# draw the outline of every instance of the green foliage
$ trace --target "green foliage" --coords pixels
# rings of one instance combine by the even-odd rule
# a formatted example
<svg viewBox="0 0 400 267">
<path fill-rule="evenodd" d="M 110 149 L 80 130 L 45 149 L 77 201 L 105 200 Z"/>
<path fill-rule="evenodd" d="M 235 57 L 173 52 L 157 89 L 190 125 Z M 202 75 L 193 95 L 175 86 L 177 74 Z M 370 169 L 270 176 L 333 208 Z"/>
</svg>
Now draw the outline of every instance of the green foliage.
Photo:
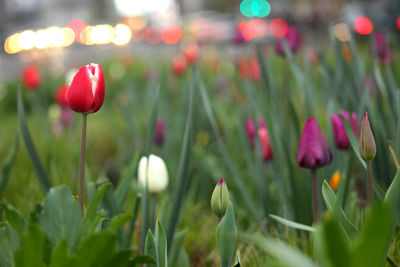
<svg viewBox="0 0 400 267">
<path fill-rule="evenodd" d="M 224 216 L 218 225 L 216 232 L 216 238 L 217 246 L 219 250 L 221 262 L 221 267 L 229 267 L 235 250 L 236 241 L 237 235 L 237 231 L 235 219 L 234 211 L 232 203 L 229 203 L 227 207 L 226 212 Z"/>
</svg>

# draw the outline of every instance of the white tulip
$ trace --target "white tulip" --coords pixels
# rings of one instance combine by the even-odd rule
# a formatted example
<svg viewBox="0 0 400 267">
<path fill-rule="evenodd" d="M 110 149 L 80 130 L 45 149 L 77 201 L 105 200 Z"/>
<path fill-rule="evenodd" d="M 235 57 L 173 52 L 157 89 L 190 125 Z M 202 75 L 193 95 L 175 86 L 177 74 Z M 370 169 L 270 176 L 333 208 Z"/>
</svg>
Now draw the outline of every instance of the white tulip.
<svg viewBox="0 0 400 267">
<path fill-rule="evenodd" d="M 146 174 L 148 173 L 148 189 L 150 193 L 155 193 L 163 191 L 167 187 L 168 183 L 168 173 L 166 165 L 164 161 L 159 157 L 152 154 L 149 157 L 149 164 L 147 159 L 144 155 L 140 160 L 138 170 L 138 177 L 139 181 L 144 188 L 146 185 Z M 146 172 L 146 168 L 147 166 L 148 172 Z"/>
</svg>

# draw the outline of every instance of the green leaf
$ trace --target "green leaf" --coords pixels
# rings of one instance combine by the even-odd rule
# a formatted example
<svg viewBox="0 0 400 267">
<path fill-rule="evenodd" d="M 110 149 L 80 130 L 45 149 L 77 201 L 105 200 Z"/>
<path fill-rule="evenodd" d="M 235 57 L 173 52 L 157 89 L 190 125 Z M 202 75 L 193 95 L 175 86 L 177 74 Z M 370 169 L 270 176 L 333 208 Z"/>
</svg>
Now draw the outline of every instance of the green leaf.
<svg viewBox="0 0 400 267">
<path fill-rule="evenodd" d="M 123 225 L 126 222 L 133 218 L 134 217 L 130 214 L 127 213 L 123 213 L 113 217 L 110 222 L 106 229 L 111 232 L 116 233 Z"/>
<path fill-rule="evenodd" d="M 319 259 L 320 259 L 322 266 L 333 267 L 337 267 L 348 266 L 351 261 L 350 254 L 349 242 L 343 230 L 335 218 L 330 218 L 318 227 L 317 231 L 314 236 Z"/>
<path fill-rule="evenodd" d="M 158 257 L 159 267 L 166 267 L 168 266 L 167 247 L 167 242 L 166 235 L 164 229 L 159 220 L 157 220 L 157 222 L 155 230 L 155 239 L 157 247 L 157 251 Z"/>
<path fill-rule="evenodd" d="M 226 213 L 218 225 L 216 231 L 216 238 L 217 244 L 220 254 L 221 263 L 221 267 L 229 267 L 234 253 L 237 235 L 237 231 L 233 206 L 231 202 L 230 202 L 227 207 Z"/>
<path fill-rule="evenodd" d="M 20 234 L 22 234 L 23 233 L 25 229 L 26 221 L 25 219 L 20 212 L 11 205 L 7 203 L 2 203 L 1 205 L 3 212 L 3 221 L 8 221 L 13 228 L 14 229 Z"/>
<path fill-rule="evenodd" d="M 156 263 L 153 256 L 148 255 L 139 255 L 135 257 L 130 261 L 128 266 L 131 267 L 135 266 L 139 264 L 139 265 L 146 264 L 156 264 Z"/>
<path fill-rule="evenodd" d="M 19 138 L 20 137 L 16 136 L 15 143 L 4 162 L 3 163 L 1 170 L 0 185 L 0 196 L 1 196 L 7 184 L 10 174 L 13 165 L 15 161 L 16 156 L 19 146 Z"/>
<path fill-rule="evenodd" d="M 136 169 L 138 163 L 139 157 L 139 151 L 137 151 L 134 155 L 127 167 L 123 170 L 122 174 L 122 178 L 117 187 L 114 193 L 116 200 L 118 210 L 122 210 L 123 206 L 128 195 L 129 190 L 131 182 L 133 181 L 134 172 Z"/>
<path fill-rule="evenodd" d="M 237 248 L 236 253 L 234 267 L 241 267 L 241 263 L 240 250 L 238 249 Z"/>
<path fill-rule="evenodd" d="M 315 228 L 314 228 L 310 226 L 306 225 L 291 221 L 287 219 L 274 215 L 271 214 L 268 216 L 275 220 L 291 228 L 302 230 L 310 232 L 315 232 Z"/>
<path fill-rule="evenodd" d="M 89 221 L 93 219 L 95 217 L 96 211 L 98 207 L 103 199 L 104 195 L 107 191 L 109 189 L 112 187 L 111 183 L 105 183 L 101 185 L 97 191 L 93 199 L 89 205 L 87 211 L 85 215 L 85 221 Z"/>
<path fill-rule="evenodd" d="M 14 257 L 15 267 L 25 267 L 23 266 L 29 267 L 33 266 L 37 267 L 46 266 L 44 259 L 45 255 L 44 254 L 45 250 L 44 250 L 46 239 L 45 234 L 41 230 L 39 226 L 35 224 L 28 224 L 26 232 L 21 239 L 20 246 L 16 252 L 15 251 Z"/>
<path fill-rule="evenodd" d="M 145 254 L 152 256 L 155 260 L 156 263 L 154 264 L 147 264 L 144 266 L 149 267 L 158 267 L 159 265 L 158 255 L 157 250 L 157 246 L 155 238 L 150 229 L 149 228 L 145 241 Z"/>
<path fill-rule="evenodd" d="M 240 235 L 239 238 L 244 241 L 248 243 L 252 244 L 260 248 L 268 253 L 282 264 L 278 266 L 297 267 L 314 267 L 316 266 L 309 257 L 303 254 L 299 251 L 285 244 L 286 243 L 276 241 L 270 238 L 264 237 L 258 234 L 254 235 Z"/>
<path fill-rule="evenodd" d="M 127 249 L 123 250 L 120 250 L 118 251 L 114 254 L 113 255 L 111 259 L 101 264 L 103 265 L 100 266 L 105 267 L 111 267 L 109 266 L 116 267 L 124 267 L 128 266 L 130 259 L 130 258 L 132 255 L 133 254 L 131 250 Z"/>
<path fill-rule="evenodd" d="M 351 238 L 358 234 L 358 229 L 354 226 L 346 216 L 343 210 L 340 206 L 341 205 L 336 205 L 337 199 L 335 194 L 328 184 L 326 180 L 325 179 L 322 188 L 322 194 L 328 209 L 332 215 L 337 217 L 340 223 L 348 237 Z M 335 204 L 336 206 L 338 208 L 335 208 Z"/>
<path fill-rule="evenodd" d="M 11 226 L 8 222 L 1 222 L 0 227 L 0 267 L 13 267 L 14 265 L 14 256 L 13 258 L 14 253 L 17 249 L 20 243 L 18 234 L 17 233 Z"/>
<path fill-rule="evenodd" d="M 361 158 L 359 150 L 359 144 L 358 140 L 353 131 L 352 128 L 347 121 L 343 116 L 344 115 L 340 115 L 342 121 L 346 131 L 348 137 L 352 148 L 362 166 L 366 169 L 366 165 L 365 161 Z"/>
<path fill-rule="evenodd" d="M 385 195 L 384 201 L 388 206 L 391 211 L 391 213 L 393 217 L 393 227 L 394 227 L 398 224 L 399 220 L 399 216 L 400 204 L 400 167 L 397 171 L 395 176 L 392 182 Z"/>
<path fill-rule="evenodd" d="M 361 229 L 361 233 L 359 237 L 355 242 L 353 256 L 353 260 L 354 266 L 372 267 L 383 266 L 386 260 L 387 254 L 386 248 L 390 244 L 392 237 L 392 228 L 393 224 L 389 208 L 381 203 L 376 203 L 373 207 L 371 211 L 368 215 Z"/>
<path fill-rule="evenodd" d="M 168 260 L 169 258 L 169 265 L 172 266 L 181 266 L 178 264 L 181 250 L 183 247 L 184 240 L 187 234 L 187 230 L 182 230 L 184 231 L 177 232 L 174 236 L 174 242 L 170 250 Z"/>
<path fill-rule="evenodd" d="M 59 186 L 50 189 L 49 193 L 46 196 L 42 214 L 40 217 L 40 225 L 53 246 L 55 246 L 63 239 L 67 239 L 69 248 L 71 251 L 79 237 L 82 224 L 82 219 L 80 210 L 77 202 L 73 197 L 70 191 L 64 186 Z"/>
<path fill-rule="evenodd" d="M 191 175 L 189 175 L 189 165 L 191 154 L 191 140 L 192 124 L 193 102 L 193 98 L 195 82 L 195 65 L 193 65 L 192 70 L 192 76 L 189 91 L 188 107 L 182 146 L 180 156 L 176 180 L 176 187 L 173 196 L 171 211 L 169 218 L 168 228 L 167 233 L 167 242 L 170 248 L 173 244 L 175 231 L 177 227 L 184 195 L 186 186 L 189 182 Z"/>
<path fill-rule="evenodd" d="M 52 252 L 51 255 L 50 267 L 67 267 L 71 266 L 70 258 L 68 252 L 68 242 L 66 239 L 62 239 L 55 247 Z"/>
<path fill-rule="evenodd" d="M 23 104 L 20 87 L 18 90 L 18 96 L 17 100 L 18 104 L 18 115 L 20 126 L 22 136 L 29 156 L 32 163 L 32 165 L 37 177 L 42 188 L 45 193 L 51 188 L 51 184 L 47 174 L 41 162 L 40 158 L 34 145 L 27 124 Z"/>
<path fill-rule="evenodd" d="M 141 195 L 137 195 L 135 204 L 132 213 L 133 217 L 130 222 L 128 228 L 124 234 L 123 237 L 123 243 L 126 248 L 130 247 L 131 243 L 132 235 L 134 230 L 135 224 L 139 211 L 141 199 Z"/>
</svg>

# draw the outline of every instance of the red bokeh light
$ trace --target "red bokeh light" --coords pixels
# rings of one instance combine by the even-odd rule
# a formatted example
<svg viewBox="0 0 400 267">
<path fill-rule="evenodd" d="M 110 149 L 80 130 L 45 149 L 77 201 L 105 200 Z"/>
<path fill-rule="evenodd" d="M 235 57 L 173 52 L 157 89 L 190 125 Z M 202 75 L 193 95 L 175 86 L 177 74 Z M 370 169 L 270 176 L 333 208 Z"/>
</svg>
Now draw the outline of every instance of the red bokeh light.
<svg viewBox="0 0 400 267">
<path fill-rule="evenodd" d="M 88 26 L 83 20 L 77 19 L 75 19 L 71 21 L 65 26 L 69 28 L 70 28 L 74 31 L 75 37 L 75 41 L 82 43 L 82 41 L 80 37 L 80 34 L 85 27 Z"/>
<path fill-rule="evenodd" d="M 153 27 L 148 27 L 145 32 L 145 38 L 148 43 L 153 44 L 153 45 L 158 44 L 162 41 L 161 36 L 161 28 L 156 26 L 151 26 Z"/>
<path fill-rule="evenodd" d="M 396 25 L 397 25 L 398 30 L 400 30 L 400 15 L 397 19 Z"/>
<path fill-rule="evenodd" d="M 169 25 L 162 30 L 161 35 L 163 41 L 167 44 L 174 44 L 178 43 L 181 39 L 182 35 L 182 31 L 181 30 L 178 26 L 174 25 Z"/>
<path fill-rule="evenodd" d="M 289 28 L 287 23 L 285 20 L 278 18 L 271 20 L 269 24 L 270 33 L 275 37 L 284 37 L 287 33 Z"/>
<path fill-rule="evenodd" d="M 361 16 L 354 21 L 354 27 L 357 33 L 361 34 L 362 35 L 366 35 L 370 34 L 373 30 L 373 25 L 371 21 L 367 17 Z"/>
</svg>

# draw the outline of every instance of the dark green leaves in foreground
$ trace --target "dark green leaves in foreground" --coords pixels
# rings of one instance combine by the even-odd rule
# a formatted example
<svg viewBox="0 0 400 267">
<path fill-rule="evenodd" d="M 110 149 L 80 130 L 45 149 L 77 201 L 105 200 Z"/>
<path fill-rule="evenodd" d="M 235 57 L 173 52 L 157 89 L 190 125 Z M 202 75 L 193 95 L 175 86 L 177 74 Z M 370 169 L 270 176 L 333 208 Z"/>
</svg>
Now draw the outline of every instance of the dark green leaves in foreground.
<svg viewBox="0 0 400 267">
<path fill-rule="evenodd" d="M 232 203 L 229 203 L 226 212 L 224 216 L 218 225 L 216 232 L 216 237 L 217 245 L 219 250 L 221 262 L 221 267 L 229 267 L 234 253 L 237 235 L 237 229 L 236 227 L 234 211 Z"/>
</svg>

